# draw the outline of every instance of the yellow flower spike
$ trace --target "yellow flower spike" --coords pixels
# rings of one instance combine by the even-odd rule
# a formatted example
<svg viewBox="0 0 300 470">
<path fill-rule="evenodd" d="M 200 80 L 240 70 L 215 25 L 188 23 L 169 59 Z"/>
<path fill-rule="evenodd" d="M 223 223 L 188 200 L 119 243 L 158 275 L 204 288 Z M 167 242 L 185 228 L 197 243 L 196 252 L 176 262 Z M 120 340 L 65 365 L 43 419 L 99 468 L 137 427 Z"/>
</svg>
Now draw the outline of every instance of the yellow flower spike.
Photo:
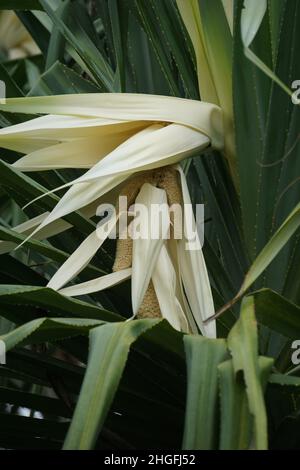
<svg viewBox="0 0 300 470">
<path fill-rule="evenodd" d="M 126 230 L 126 238 L 122 239 L 118 239 L 117 244 L 114 264 L 112 269 L 114 273 L 115 272 L 125 269 L 130 268 L 132 265 L 132 251 L 133 243 L 132 239 L 131 239 L 127 229 Z"/>
<path fill-rule="evenodd" d="M 153 285 L 153 281 L 151 279 L 145 293 L 143 300 L 136 316 L 138 318 L 158 318 L 162 317 L 160 307 L 156 293 L 156 292 Z"/>
</svg>

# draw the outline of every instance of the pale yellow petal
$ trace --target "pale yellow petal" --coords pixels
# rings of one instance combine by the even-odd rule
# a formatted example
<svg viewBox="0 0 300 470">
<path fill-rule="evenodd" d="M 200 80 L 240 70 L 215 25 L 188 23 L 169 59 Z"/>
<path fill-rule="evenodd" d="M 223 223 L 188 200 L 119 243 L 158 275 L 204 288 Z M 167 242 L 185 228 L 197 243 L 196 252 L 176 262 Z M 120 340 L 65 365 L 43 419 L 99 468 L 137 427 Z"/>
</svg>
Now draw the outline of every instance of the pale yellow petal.
<svg viewBox="0 0 300 470">
<path fill-rule="evenodd" d="M 127 134 L 130 136 L 133 132 L 141 129 L 148 124 L 142 121 L 134 121 L 130 122 L 121 120 L 105 119 L 94 117 L 91 118 L 76 116 L 47 115 L 26 121 L 22 123 L 6 127 L 0 130 L 0 147 L 9 148 L 8 143 L 11 147 L 16 140 L 16 145 L 21 146 L 21 141 L 28 145 L 32 140 L 36 148 L 42 148 L 52 143 L 56 143 L 68 141 L 76 139 L 97 137 L 100 139 L 104 137 L 108 138 L 109 136 L 113 139 L 116 134 Z M 21 153 L 26 153 L 26 149 Z M 36 146 L 39 142 L 39 147 Z M 6 99 L 6 102 L 10 100 Z"/>
<path fill-rule="evenodd" d="M 100 177 L 109 176 L 116 174 L 131 174 L 135 172 L 147 170 L 175 163 L 204 149 L 210 145 L 209 139 L 204 135 L 199 132 L 187 127 L 176 124 L 171 124 L 164 127 L 160 125 L 153 125 L 137 134 L 123 144 L 118 147 L 82 176 L 73 182 L 77 184 L 83 182 L 91 181 Z"/>
<path fill-rule="evenodd" d="M 84 94 L 15 98 L 10 98 L 0 105 L 0 110 L 9 112 L 57 114 L 70 116 L 94 117 L 110 120 L 163 122 L 175 123 L 190 127 L 204 134 L 209 137 L 214 147 L 219 148 L 223 147 L 222 113 L 219 107 L 213 104 L 199 101 L 164 96 L 141 94 L 111 93 L 91 94 Z M 73 137 L 75 132 L 73 128 Z"/>
<path fill-rule="evenodd" d="M 176 296 L 176 274 L 169 255 L 165 245 L 163 245 L 161 249 L 152 274 L 152 280 L 155 292 L 157 297 L 161 312 L 163 318 L 167 319 L 172 326 L 178 331 L 189 332 L 189 325 L 179 301 Z"/>
<path fill-rule="evenodd" d="M 186 237 L 178 241 L 178 250 L 181 274 L 184 287 L 194 318 L 203 335 L 210 337 L 216 337 L 216 326 L 215 322 L 211 322 L 207 325 L 203 325 L 203 321 L 215 314 L 213 299 L 209 279 L 200 241 L 196 231 L 195 221 L 193 221 L 195 233 L 195 249 L 190 249 L 188 241 Z M 184 204 L 191 204 L 191 202 L 185 176 L 181 168 L 177 167 L 181 178 L 182 189 Z M 185 210 L 184 217 L 185 226 L 190 225 L 190 220 L 187 219 L 187 214 Z"/>
<path fill-rule="evenodd" d="M 70 223 L 62 219 L 56 220 L 40 229 L 40 224 L 45 221 L 49 215 L 49 211 L 42 214 L 12 228 L 18 233 L 21 233 L 25 235 L 32 235 L 35 231 L 35 239 L 40 240 L 47 239 L 67 230 L 73 226 Z M 99 198 L 81 209 L 82 215 L 87 218 L 90 218 L 96 215 L 97 209 L 101 204 L 110 204 L 114 205 L 117 197 L 121 190 L 123 185 L 122 184 L 115 187 L 104 196 L 106 197 Z M 13 242 L 0 241 L 0 255 L 11 251 L 18 245 Z M 36 234 L 36 228 L 39 228 L 38 232 Z"/>
<path fill-rule="evenodd" d="M 106 275 L 100 277 L 92 280 L 62 289 L 58 291 L 60 293 L 66 296 L 79 296 L 101 291 L 114 286 L 122 282 L 123 282 L 131 277 L 132 269 L 128 267 L 128 269 L 123 270 Z"/>
<path fill-rule="evenodd" d="M 79 139 L 75 139 L 71 141 L 65 142 L 35 151 L 18 160 L 13 166 L 22 171 L 40 171 L 52 169 L 73 168 L 83 169 L 92 167 L 105 156 L 113 151 L 118 146 L 131 136 L 133 131 L 122 133 L 117 133 L 112 136 L 108 135 Z"/>
<path fill-rule="evenodd" d="M 132 305 L 134 315 L 136 315 L 142 302 L 148 286 L 159 254 L 162 246 L 167 237 L 170 223 L 169 212 L 167 202 L 167 196 L 165 191 L 146 183 L 142 187 L 135 203 L 140 205 L 146 209 L 136 216 L 134 220 L 136 227 L 140 229 L 140 237 L 133 240 L 132 277 Z M 155 206 L 161 210 L 160 218 L 153 209 Z M 133 234 L 136 234 L 133 224 Z"/>
<path fill-rule="evenodd" d="M 51 279 L 48 284 L 49 287 L 55 290 L 61 289 L 62 287 L 76 276 L 87 266 L 98 250 L 107 238 L 112 229 L 114 228 L 117 222 L 117 218 L 115 214 L 108 221 L 87 237 L 58 270 Z"/>
</svg>

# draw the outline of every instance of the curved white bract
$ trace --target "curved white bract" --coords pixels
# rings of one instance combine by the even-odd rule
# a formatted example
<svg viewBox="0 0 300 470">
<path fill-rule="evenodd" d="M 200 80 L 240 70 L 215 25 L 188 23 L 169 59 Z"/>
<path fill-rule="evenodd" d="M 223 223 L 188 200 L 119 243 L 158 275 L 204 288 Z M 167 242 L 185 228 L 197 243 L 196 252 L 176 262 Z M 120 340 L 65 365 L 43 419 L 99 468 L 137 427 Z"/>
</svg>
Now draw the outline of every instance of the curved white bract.
<svg viewBox="0 0 300 470">
<path fill-rule="evenodd" d="M 219 107 L 213 104 L 178 98 L 137 94 L 79 94 L 58 96 L 8 99 L 0 108 L 6 112 L 39 113 L 47 115 L 0 130 L 0 146 L 25 153 L 13 166 L 23 171 L 37 171 L 66 168 L 88 169 L 83 175 L 58 189 L 69 188 L 52 211 L 25 227 L 19 227 L 20 231 L 28 234 L 28 239 L 38 233 L 51 234 L 59 232 L 61 228 L 56 225 L 63 217 L 77 210 L 86 211 L 134 176 L 155 169 L 176 164 L 187 157 L 200 153 L 210 146 L 219 149 L 223 147 L 222 113 Z M 108 222 L 99 236 L 99 229 L 88 236 L 51 279 L 48 286 L 67 295 L 79 295 L 107 288 L 130 277 L 133 314 L 137 314 L 151 280 L 163 315 L 176 329 L 215 336 L 215 325 L 204 326 L 204 320 L 214 314 L 213 302 L 207 273 L 200 243 L 196 250 L 189 252 L 185 238 L 174 242 L 177 262 L 170 256 L 172 243 L 165 240 L 170 224 L 166 192 L 146 182 L 139 190 L 135 203 L 149 207 L 154 204 L 159 205 L 164 212 L 158 237 L 154 239 L 150 236 L 133 240 L 132 257 L 132 269 L 121 274 L 116 273 L 81 284 L 64 287 L 85 268 L 99 249 L 117 222 L 118 214 Z M 183 205 L 190 203 L 186 180 L 179 167 Z M 140 222 L 149 228 L 155 224 L 153 220 L 144 219 Z M 188 214 L 184 212 L 184 224 L 187 225 Z"/>
</svg>

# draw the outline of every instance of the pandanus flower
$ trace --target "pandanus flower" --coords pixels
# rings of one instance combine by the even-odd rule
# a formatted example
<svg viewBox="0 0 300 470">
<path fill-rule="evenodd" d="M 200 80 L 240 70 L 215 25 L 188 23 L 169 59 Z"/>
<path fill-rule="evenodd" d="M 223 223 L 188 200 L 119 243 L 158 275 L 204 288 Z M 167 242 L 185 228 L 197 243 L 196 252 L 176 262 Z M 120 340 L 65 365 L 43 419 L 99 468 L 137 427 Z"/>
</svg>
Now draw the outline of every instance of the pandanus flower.
<svg viewBox="0 0 300 470">
<path fill-rule="evenodd" d="M 198 233 L 195 229 L 194 250 L 189 247 L 189 227 L 195 227 L 195 221 L 191 213 L 189 192 L 183 171 L 177 164 L 186 157 L 198 154 L 209 146 L 220 149 L 223 145 L 222 115 L 219 107 L 208 103 L 176 98 L 134 94 L 90 94 L 10 99 L 0 107 L 7 112 L 38 113 L 47 115 L 0 130 L 0 146 L 27 154 L 12 165 L 23 171 L 37 171 L 66 168 L 88 169 L 83 175 L 55 190 L 70 187 L 51 212 L 22 227 L 32 235 L 52 226 L 52 235 L 54 224 L 71 212 L 93 206 L 95 215 L 97 206 L 111 200 L 116 193 L 127 197 L 128 203 L 124 210 L 117 206 L 117 212 L 90 234 L 55 274 L 48 285 L 65 295 L 74 296 L 102 290 L 130 278 L 133 315 L 139 317 L 164 316 L 178 330 L 195 333 L 199 330 L 209 336 L 215 336 L 215 326 L 213 322 L 204 327 L 203 321 L 214 313 L 212 294 Z M 141 204 L 149 209 L 149 216 L 143 216 L 140 221 L 142 226 L 147 223 L 148 236 L 137 238 L 131 236 L 130 232 L 135 216 L 125 228 L 126 238 L 119 232 L 113 273 L 85 283 L 65 287 L 90 261 L 116 225 L 123 212 L 130 216 L 136 204 Z M 176 229 L 171 210 L 174 203 L 182 208 L 183 237 L 176 237 Z M 157 204 L 161 209 L 162 217 L 159 222 L 153 220 L 150 208 Z M 158 237 L 152 238 L 150 232 L 153 224 L 158 224 Z"/>
<path fill-rule="evenodd" d="M 15 13 L 11 10 L 2 10 L 0 13 L 0 48 L 10 60 L 17 59 L 38 54 L 40 51 L 38 47 Z"/>
</svg>

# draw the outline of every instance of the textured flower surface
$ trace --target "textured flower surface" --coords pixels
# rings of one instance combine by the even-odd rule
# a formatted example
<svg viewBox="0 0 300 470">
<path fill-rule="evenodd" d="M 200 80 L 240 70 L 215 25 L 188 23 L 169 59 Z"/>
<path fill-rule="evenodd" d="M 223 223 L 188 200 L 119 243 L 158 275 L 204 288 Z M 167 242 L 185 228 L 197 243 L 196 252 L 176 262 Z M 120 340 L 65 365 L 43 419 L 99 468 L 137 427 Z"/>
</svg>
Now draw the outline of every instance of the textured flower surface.
<svg viewBox="0 0 300 470">
<path fill-rule="evenodd" d="M 133 94 L 90 94 L 12 99 L 8 99 L 2 108 L 9 112 L 35 113 L 48 114 L 24 123 L 2 129 L 0 133 L 0 143 L 2 147 L 25 153 L 13 166 L 23 171 L 36 171 L 66 168 L 89 169 L 83 175 L 57 189 L 69 188 L 51 213 L 44 214 L 16 228 L 17 231 L 45 238 L 68 228 L 68 223 L 59 219 L 76 210 L 84 210 L 89 217 L 95 214 L 98 206 L 123 194 L 127 195 L 130 203 L 125 211 L 134 203 L 142 204 L 150 209 L 152 205 L 159 205 L 165 212 L 159 227 L 159 236 L 153 239 L 149 229 L 147 237 L 123 240 L 119 233 L 114 273 L 80 285 L 62 288 L 86 266 L 106 239 L 121 215 L 120 211 L 85 240 L 50 280 L 49 286 L 67 295 L 80 295 L 104 289 L 131 277 L 132 281 L 132 304 L 134 316 L 165 316 L 177 330 L 199 332 L 215 337 L 215 327 L 213 323 L 204 328 L 203 321 L 214 313 L 212 296 L 199 238 L 196 234 L 196 250 L 187 248 L 187 227 L 196 223 L 187 208 L 190 204 L 189 192 L 183 171 L 175 165 L 184 158 L 198 153 L 210 146 L 223 148 L 222 116 L 219 107 L 208 103 L 169 97 Z M 183 237 L 176 239 L 170 211 L 174 198 L 183 210 Z M 150 213 L 150 219 L 146 221 L 148 228 L 156 224 Z"/>
</svg>

